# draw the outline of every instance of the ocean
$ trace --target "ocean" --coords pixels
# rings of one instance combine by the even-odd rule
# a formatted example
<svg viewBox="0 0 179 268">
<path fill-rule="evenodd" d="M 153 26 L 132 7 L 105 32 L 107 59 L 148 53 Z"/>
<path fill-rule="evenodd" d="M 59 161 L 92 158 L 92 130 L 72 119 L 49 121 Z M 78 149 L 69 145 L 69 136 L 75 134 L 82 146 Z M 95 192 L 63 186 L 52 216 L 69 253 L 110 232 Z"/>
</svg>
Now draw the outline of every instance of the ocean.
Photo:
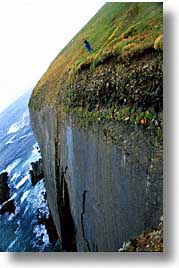
<svg viewBox="0 0 179 268">
<path fill-rule="evenodd" d="M 0 173 L 7 171 L 8 173 L 8 183 L 10 190 L 10 200 L 14 200 L 15 208 L 15 213 L 6 213 L 0 216 L 0 252 L 36 252 L 55 251 L 54 247 L 50 242 L 48 233 L 45 226 L 39 222 L 39 213 L 45 218 L 49 218 L 49 210 L 45 195 L 44 179 L 40 180 L 35 186 L 32 185 L 29 171 L 31 168 L 31 162 L 37 161 L 41 156 L 37 149 L 38 145 L 33 134 L 30 123 L 28 108 L 28 102 L 31 92 L 29 91 L 21 97 L 0 114 Z M 0 205 L 1 209 L 5 203 Z"/>
</svg>

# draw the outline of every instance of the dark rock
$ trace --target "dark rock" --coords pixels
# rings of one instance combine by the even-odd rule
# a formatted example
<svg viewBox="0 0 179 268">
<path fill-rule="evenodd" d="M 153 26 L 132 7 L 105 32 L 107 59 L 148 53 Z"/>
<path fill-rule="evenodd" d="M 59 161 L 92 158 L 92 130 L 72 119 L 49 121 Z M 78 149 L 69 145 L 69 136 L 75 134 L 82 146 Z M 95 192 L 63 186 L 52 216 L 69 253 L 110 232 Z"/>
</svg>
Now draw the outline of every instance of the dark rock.
<svg viewBox="0 0 179 268">
<path fill-rule="evenodd" d="M 55 245 L 58 239 L 59 239 L 57 231 L 52 217 L 51 213 L 50 213 L 48 218 L 46 218 L 40 215 L 38 216 L 39 218 L 39 223 L 45 225 L 45 226 L 47 230 L 47 232 L 49 236 L 49 240 L 52 245 Z"/>
<path fill-rule="evenodd" d="M 39 161 L 33 162 L 31 163 L 32 169 L 29 173 L 30 173 L 32 185 L 34 186 L 38 181 L 44 178 L 44 174 L 43 169 L 42 159 L 37 160 Z"/>
<path fill-rule="evenodd" d="M 3 205 L 3 206 L 0 210 L 0 215 L 1 215 L 7 212 L 9 213 L 13 213 L 14 215 L 15 211 L 15 207 L 14 200 L 11 200 L 9 201 Z"/>
<path fill-rule="evenodd" d="M 5 203 L 0 209 L 0 213 L 1 215 L 5 213 L 5 212 L 14 213 L 15 213 L 15 207 L 14 202 L 13 200 L 9 200 L 10 198 L 10 190 L 8 184 L 8 173 L 6 172 L 4 172 L 0 174 L 0 204 L 1 206 L 4 202 Z M 7 201 L 9 202 L 6 202 Z"/>
<path fill-rule="evenodd" d="M 8 173 L 6 172 L 2 172 L 4 173 L 0 174 L 0 204 L 1 204 L 8 200 L 9 198 L 9 189 L 7 181 L 8 179 Z"/>
</svg>

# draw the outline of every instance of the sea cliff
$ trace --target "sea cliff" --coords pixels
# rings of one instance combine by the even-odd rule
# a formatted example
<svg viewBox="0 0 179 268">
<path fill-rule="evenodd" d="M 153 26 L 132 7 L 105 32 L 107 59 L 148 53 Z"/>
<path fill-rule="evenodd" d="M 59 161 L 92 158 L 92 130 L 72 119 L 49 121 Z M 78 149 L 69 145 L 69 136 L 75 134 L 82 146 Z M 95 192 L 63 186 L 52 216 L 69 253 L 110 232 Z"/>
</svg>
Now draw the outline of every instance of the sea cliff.
<svg viewBox="0 0 179 268">
<path fill-rule="evenodd" d="M 162 141 L 162 127 L 163 123 L 162 114 L 162 92 L 163 88 L 162 75 L 162 5 L 158 3 L 107 3 L 56 58 L 35 88 L 29 103 L 31 124 L 39 145 L 42 156 L 44 175 L 46 180 L 47 198 L 52 215 L 64 251 L 82 251 L 86 252 L 109 251 L 118 251 L 122 246 L 124 241 L 134 238 L 148 228 L 153 227 L 159 224 L 162 213 L 162 154 L 163 150 Z M 90 55 L 81 48 L 80 41 L 89 33 L 96 50 Z M 101 31 L 95 27 L 100 22 Z M 102 42 L 101 47 L 98 42 Z M 77 54 L 77 44 L 79 49 Z"/>
</svg>

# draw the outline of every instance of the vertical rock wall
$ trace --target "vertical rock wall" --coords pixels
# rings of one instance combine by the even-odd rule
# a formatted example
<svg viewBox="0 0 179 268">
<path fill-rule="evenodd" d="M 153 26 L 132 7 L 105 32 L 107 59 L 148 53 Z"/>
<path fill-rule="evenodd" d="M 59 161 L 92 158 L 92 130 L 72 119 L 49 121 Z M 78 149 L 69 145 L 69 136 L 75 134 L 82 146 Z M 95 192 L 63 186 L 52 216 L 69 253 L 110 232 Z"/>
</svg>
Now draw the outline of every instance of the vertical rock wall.
<svg viewBox="0 0 179 268">
<path fill-rule="evenodd" d="M 118 137 L 116 142 L 107 138 L 103 127 L 95 125 L 83 130 L 72 118 L 67 118 L 60 113 L 55 113 L 51 108 L 45 108 L 40 111 L 36 112 L 31 109 L 30 113 L 31 117 L 31 123 L 40 147 L 43 159 L 44 171 L 46 180 L 47 198 L 57 230 L 62 242 L 63 249 L 67 251 L 116 251 L 122 246 L 123 242 L 139 234 L 145 229 L 158 223 L 162 214 L 162 145 L 151 132 L 133 127 L 132 128 L 115 124 L 106 127 L 112 129 L 112 133 Z"/>
</svg>

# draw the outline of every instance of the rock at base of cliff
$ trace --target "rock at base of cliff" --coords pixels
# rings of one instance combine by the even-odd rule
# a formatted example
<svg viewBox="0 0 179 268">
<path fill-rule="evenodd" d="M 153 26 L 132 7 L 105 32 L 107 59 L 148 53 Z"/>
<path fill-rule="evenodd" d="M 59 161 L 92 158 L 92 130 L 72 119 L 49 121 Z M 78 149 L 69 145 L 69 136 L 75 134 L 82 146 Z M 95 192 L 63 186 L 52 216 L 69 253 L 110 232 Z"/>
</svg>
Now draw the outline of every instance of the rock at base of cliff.
<svg viewBox="0 0 179 268">
<path fill-rule="evenodd" d="M 44 178 L 44 174 L 43 170 L 42 159 L 37 160 L 39 161 L 33 162 L 31 163 L 32 169 L 33 170 L 30 170 L 31 181 L 33 186 L 40 180 Z"/>
<path fill-rule="evenodd" d="M 48 218 L 46 218 L 40 215 L 40 214 L 38 215 L 39 221 L 39 223 L 45 225 L 47 232 L 49 236 L 49 240 L 51 244 L 55 246 L 57 242 L 57 241 L 59 238 L 57 233 L 56 228 L 54 224 L 53 219 L 51 213 L 50 213 Z"/>
<path fill-rule="evenodd" d="M 4 172 L 0 174 L 0 205 L 3 205 L 1 206 L 0 207 L 0 215 L 1 215 L 7 212 L 10 213 L 15 213 L 15 207 L 14 200 L 9 200 L 10 198 L 10 190 L 8 184 L 8 173 L 6 172 Z"/>
</svg>

